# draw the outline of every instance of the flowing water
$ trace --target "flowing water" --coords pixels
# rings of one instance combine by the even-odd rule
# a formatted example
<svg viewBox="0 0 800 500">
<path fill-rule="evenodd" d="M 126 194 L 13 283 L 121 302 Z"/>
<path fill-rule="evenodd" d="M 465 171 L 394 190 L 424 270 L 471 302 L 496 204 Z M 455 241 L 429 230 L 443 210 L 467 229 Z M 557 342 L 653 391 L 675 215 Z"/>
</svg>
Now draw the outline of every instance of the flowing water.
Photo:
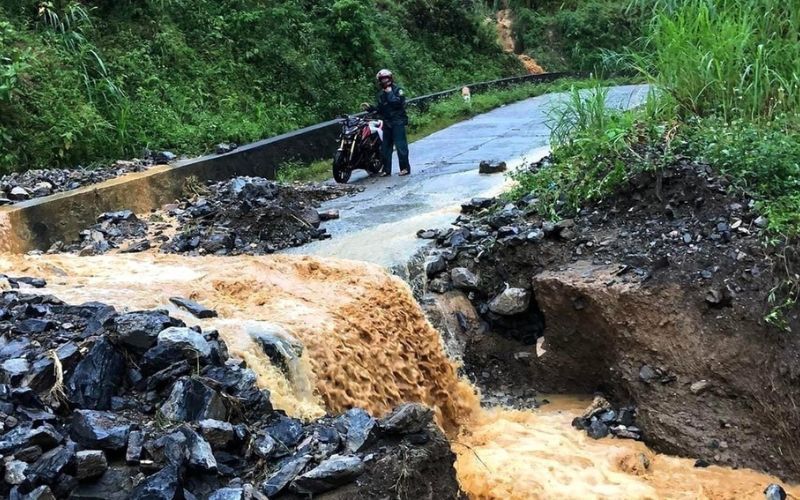
<svg viewBox="0 0 800 500">
<path fill-rule="evenodd" d="M 124 309 L 164 308 L 188 323 L 218 329 L 234 355 L 242 356 L 258 375 L 260 385 L 270 389 L 274 405 L 297 417 L 309 418 L 358 406 L 380 415 L 403 401 L 421 401 L 435 408 L 438 421 L 452 439 L 459 479 L 465 491 L 474 499 L 571 498 L 707 498 L 720 499 L 763 498 L 763 487 L 777 479 L 751 471 L 713 467 L 698 470 L 693 461 L 655 454 L 641 443 L 612 439 L 595 441 L 570 427 L 571 420 L 589 404 L 585 398 L 554 397 L 539 410 L 525 412 L 502 409 L 482 409 L 474 389 L 457 375 L 457 367 L 446 357 L 439 334 L 428 323 L 405 284 L 377 266 L 358 262 L 293 256 L 201 258 L 149 254 L 78 258 L 74 256 L 0 256 L 0 269 L 12 274 L 39 276 L 48 279 L 48 292 L 74 304 L 97 299 Z M 303 343 L 305 350 L 284 372 L 272 365 L 253 339 L 254 333 L 268 331 Z M 217 310 L 220 317 L 210 320 L 195 320 L 170 304 L 170 296 L 189 297 Z"/>
</svg>

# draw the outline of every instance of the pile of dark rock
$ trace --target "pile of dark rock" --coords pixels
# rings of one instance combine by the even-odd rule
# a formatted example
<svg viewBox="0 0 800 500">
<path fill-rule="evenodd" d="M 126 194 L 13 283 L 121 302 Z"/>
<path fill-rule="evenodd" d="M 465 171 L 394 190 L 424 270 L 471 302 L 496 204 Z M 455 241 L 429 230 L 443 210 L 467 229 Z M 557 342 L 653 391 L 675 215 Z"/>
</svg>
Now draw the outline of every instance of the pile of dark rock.
<svg viewBox="0 0 800 500">
<path fill-rule="evenodd" d="M 261 255 L 331 237 L 320 225 L 323 221 L 338 217 L 338 213 L 321 213 L 316 209 L 322 201 L 338 197 L 353 190 L 345 187 L 326 185 L 293 186 L 280 184 L 263 178 L 239 177 L 223 182 L 213 183 L 207 188 L 208 196 L 198 196 L 183 201 L 167 213 L 179 220 L 180 232 L 162 245 L 161 250 L 168 253 L 228 255 L 249 254 Z"/>
<path fill-rule="evenodd" d="M 9 204 L 30 199 L 48 196 L 55 193 L 76 189 L 80 187 L 105 181 L 130 172 L 141 172 L 153 164 L 151 160 L 134 160 L 132 161 L 118 161 L 111 165 L 94 168 L 56 169 L 39 169 L 5 175 L 0 178 L 0 205 Z"/>
<path fill-rule="evenodd" d="M 31 294 L 16 289 L 0 293 L 0 497 L 21 500 L 62 498 L 105 499 L 209 499 L 220 500 L 312 495 L 380 476 L 386 457 L 401 448 L 418 448 L 439 440 L 449 454 L 446 442 L 432 422 L 432 410 L 416 404 L 403 405 L 379 421 L 362 410 L 353 409 L 340 416 L 304 423 L 272 408 L 269 392 L 256 387 L 256 375 L 240 360 L 231 358 L 217 332 L 191 328 L 161 310 L 120 313 L 111 306 L 95 302 L 70 306 L 53 296 Z M 39 279 L 3 278 L 11 284 L 45 286 Z"/>
<path fill-rule="evenodd" d="M 148 249 L 152 246 L 147 238 L 148 232 L 148 223 L 138 218 L 130 209 L 121 211 L 104 213 L 99 216 L 96 224 L 82 231 L 78 240 L 68 246 L 59 241 L 49 249 L 47 253 L 68 252 L 78 253 L 82 256 L 97 255 L 105 253 L 112 249 L 120 249 L 124 253 L 140 252 Z"/>
<path fill-rule="evenodd" d="M 582 416 L 573 419 L 572 425 L 577 429 L 586 431 L 589 436 L 594 439 L 601 439 L 610 435 L 622 439 L 642 440 L 642 430 L 635 424 L 636 411 L 635 407 L 614 408 L 603 396 L 597 395 Z"/>
</svg>

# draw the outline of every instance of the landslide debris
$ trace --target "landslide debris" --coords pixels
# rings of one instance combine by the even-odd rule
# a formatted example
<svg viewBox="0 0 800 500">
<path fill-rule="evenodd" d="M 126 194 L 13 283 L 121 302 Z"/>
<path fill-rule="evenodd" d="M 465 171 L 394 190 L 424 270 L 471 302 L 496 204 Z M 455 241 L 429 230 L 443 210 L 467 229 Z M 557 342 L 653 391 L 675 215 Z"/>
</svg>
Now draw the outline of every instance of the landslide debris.
<svg viewBox="0 0 800 500">
<path fill-rule="evenodd" d="M 50 252 L 66 251 L 86 255 L 97 255 L 113 250 L 124 252 L 139 252 L 157 248 L 162 252 L 190 255 L 261 255 L 331 237 L 320 224 L 339 215 L 334 212 L 321 212 L 316 210 L 322 202 L 355 192 L 357 187 L 322 184 L 282 184 L 262 178 L 238 177 L 226 181 L 210 183 L 195 189 L 193 194 L 177 203 L 169 205 L 143 219 L 128 211 L 102 214 L 94 225 L 81 232 L 79 239 L 68 246 L 58 242 Z"/>
<path fill-rule="evenodd" d="M 200 499 L 295 498 L 332 491 L 333 498 L 368 498 L 400 487 L 431 492 L 441 498 L 457 498 L 458 489 L 453 468 L 454 458 L 429 409 L 415 404 L 404 404 L 380 420 L 357 408 L 340 415 L 303 423 L 272 407 L 269 391 L 256 387 L 256 376 L 242 360 L 229 357 L 226 344 L 215 331 L 188 327 L 162 310 L 122 312 L 102 303 L 66 304 L 54 296 L 29 294 L 24 287 L 0 292 L 0 457 L 4 473 L 0 495 L 13 499 L 42 498 L 196 498 Z M 3 278 L 8 283 L 46 285 L 30 278 Z"/>
<path fill-rule="evenodd" d="M 637 433 L 658 451 L 698 457 L 707 462 L 767 470 L 796 479 L 800 458 L 795 452 L 800 443 L 792 430 L 800 423 L 800 414 L 791 402 L 800 397 L 796 367 L 800 341 L 764 320 L 771 309 L 769 298 L 796 261 L 795 248 L 766 246 L 765 219 L 755 211 L 756 201 L 706 165 L 680 157 L 664 171 L 637 174 L 604 200 L 588 203 L 572 218 L 552 221 L 538 213 L 535 195 L 513 203 L 497 199 L 475 199 L 465 203 L 452 229 L 420 231 L 419 236 L 433 240 L 428 262 L 437 262 L 425 278 L 428 297 L 462 296 L 469 299 L 460 313 L 469 318 L 472 309 L 477 319 L 457 329 L 466 374 L 485 392 L 517 393 L 533 389 L 545 392 L 604 392 L 617 407 L 637 407 Z M 782 311 L 789 326 L 798 327 L 797 306 Z M 529 168 L 548 168 L 547 158 Z M 575 424 L 591 427 L 592 420 Z"/>
<path fill-rule="evenodd" d="M 118 161 L 110 165 L 93 168 L 55 169 L 37 169 L 7 174 L 0 177 L 0 206 L 51 195 L 55 193 L 73 190 L 88 185 L 99 183 L 132 172 L 141 172 L 153 165 L 152 159 L 144 160 L 135 159 L 130 161 Z"/>
</svg>

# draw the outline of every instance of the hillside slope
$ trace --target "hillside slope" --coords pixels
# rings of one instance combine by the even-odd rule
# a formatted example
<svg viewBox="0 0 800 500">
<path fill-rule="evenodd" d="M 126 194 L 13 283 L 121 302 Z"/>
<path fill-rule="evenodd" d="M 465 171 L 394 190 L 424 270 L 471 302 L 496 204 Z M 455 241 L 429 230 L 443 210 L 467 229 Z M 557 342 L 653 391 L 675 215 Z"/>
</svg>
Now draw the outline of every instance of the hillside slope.
<svg viewBox="0 0 800 500">
<path fill-rule="evenodd" d="M 175 148 L 178 152 L 199 153 L 222 141 L 246 142 L 292 129 L 354 109 L 358 102 L 372 98 L 372 77 L 380 67 L 394 68 L 409 94 L 419 94 L 470 81 L 521 73 L 518 63 L 498 46 L 495 29 L 477 2 L 458 0 L 275 0 L 50 0 L 0 0 L 0 171 L 80 163 L 139 154 L 142 148 Z"/>
</svg>

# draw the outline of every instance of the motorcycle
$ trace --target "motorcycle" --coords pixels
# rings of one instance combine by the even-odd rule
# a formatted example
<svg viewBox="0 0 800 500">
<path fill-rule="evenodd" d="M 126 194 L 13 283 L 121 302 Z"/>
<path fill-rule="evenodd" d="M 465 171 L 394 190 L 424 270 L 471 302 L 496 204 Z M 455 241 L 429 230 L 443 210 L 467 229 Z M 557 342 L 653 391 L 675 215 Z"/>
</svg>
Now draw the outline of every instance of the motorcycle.
<svg viewBox="0 0 800 500">
<path fill-rule="evenodd" d="M 383 139 L 383 122 L 371 111 L 363 116 L 341 116 L 341 130 L 337 140 L 339 145 L 333 157 L 333 176 L 335 181 L 339 183 L 348 183 L 353 170 L 363 169 L 372 175 L 380 173 L 382 166 L 381 144 Z"/>
</svg>

